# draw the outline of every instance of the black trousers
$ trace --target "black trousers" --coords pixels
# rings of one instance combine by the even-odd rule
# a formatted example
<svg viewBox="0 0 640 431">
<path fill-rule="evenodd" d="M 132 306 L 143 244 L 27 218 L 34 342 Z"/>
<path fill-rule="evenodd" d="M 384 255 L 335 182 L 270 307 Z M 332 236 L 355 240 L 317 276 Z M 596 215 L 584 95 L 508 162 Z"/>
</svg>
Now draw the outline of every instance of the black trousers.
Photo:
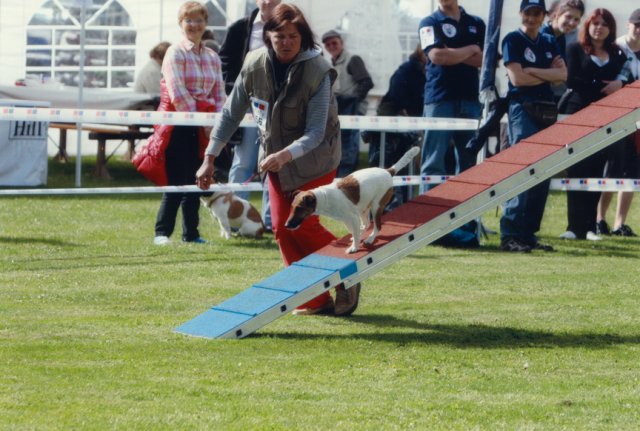
<svg viewBox="0 0 640 431">
<path fill-rule="evenodd" d="M 588 231 L 596 232 L 596 226 L 597 208 L 601 193 L 597 192 L 583 191 L 567 191 L 567 197 L 568 225 L 567 230 L 571 231 L 580 239 L 585 239 Z M 608 155 L 607 148 L 592 155 L 567 169 L 569 178 L 601 178 L 603 174 L 604 168 Z"/>
<path fill-rule="evenodd" d="M 199 156 L 198 126 L 175 126 L 166 153 L 166 167 L 169 185 L 195 185 L 195 175 L 202 162 Z M 182 240 L 187 241 L 192 241 L 199 237 L 198 225 L 199 219 L 200 193 L 165 193 L 162 198 L 155 225 L 155 235 L 170 237 L 174 231 L 178 210 L 182 207 Z"/>
</svg>

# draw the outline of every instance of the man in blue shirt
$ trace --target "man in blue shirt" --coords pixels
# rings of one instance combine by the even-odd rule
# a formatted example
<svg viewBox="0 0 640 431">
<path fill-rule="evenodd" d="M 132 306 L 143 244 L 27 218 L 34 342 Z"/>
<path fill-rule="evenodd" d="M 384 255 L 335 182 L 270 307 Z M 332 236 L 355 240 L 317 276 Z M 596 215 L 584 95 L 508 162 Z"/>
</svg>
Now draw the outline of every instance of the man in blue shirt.
<svg viewBox="0 0 640 431">
<path fill-rule="evenodd" d="M 543 102 L 553 102 L 553 94 L 551 84 L 565 81 L 567 76 L 566 66 L 554 37 L 540 32 L 540 28 L 543 23 L 546 11 L 544 0 L 522 0 L 520 10 L 522 23 L 520 29 L 507 34 L 502 42 L 503 59 L 509 79 L 509 146 L 515 145 L 522 140 L 536 133 L 545 127 L 528 108 Z M 511 252 L 529 252 L 533 249 L 552 250 L 550 246 L 540 244 L 535 234 L 540 228 L 549 188 L 549 181 L 547 180 L 507 201 L 503 205 L 503 214 L 500 221 L 501 237 L 501 250 Z"/>
<path fill-rule="evenodd" d="M 482 63 L 482 48 L 484 44 L 485 24 L 480 18 L 467 14 L 463 8 L 458 5 L 458 0 L 439 0 L 438 10 L 420 22 L 419 31 L 421 46 L 428 58 L 425 81 L 423 117 L 458 118 L 480 119 L 481 109 L 478 99 L 479 87 L 479 69 Z M 426 130 L 422 151 L 421 175 L 446 175 L 454 172 L 447 172 L 445 159 L 452 137 L 455 145 L 456 155 L 456 164 L 455 175 L 475 164 L 475 154 L 465 149 L 465 145 L 474 134 L 470 131 L 436 131 Z M 429 188 L 424 186 L 420 188 L 422 192 Z"/>
</svg>

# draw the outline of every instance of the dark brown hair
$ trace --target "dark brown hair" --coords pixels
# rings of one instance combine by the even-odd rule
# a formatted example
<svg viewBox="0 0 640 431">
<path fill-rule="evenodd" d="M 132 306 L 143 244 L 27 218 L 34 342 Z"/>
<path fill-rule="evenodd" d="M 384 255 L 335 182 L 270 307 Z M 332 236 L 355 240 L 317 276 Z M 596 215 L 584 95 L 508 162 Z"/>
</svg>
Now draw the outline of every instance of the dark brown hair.
<svg viewBox="0 0 640 431">
<path fill-rule="evenodd" d="M 579 35 L 578 39 L 585 52 L 590 55 L 594 53 L 594 48 L 589 31 L 590 26 L 597 17 L 602 17 L 609 29 L 609 34 L 603 44 L 603 49 L 611 55 L 615 53 L 618 49 L 615 43 L 616 37 L 616 22 L 611 12 L 603 8 L 596 8 L 585 21 Z"/>
<path fill-rule="evenodd" d="M 158 44 L 151 49 L 149 53 L 150 58 L 155 59 L 162 61 L 170 44 L 169 42 L 163 41 Z"/>
<path fill-rule="evenodd" d="M 566 12 L 571 9 L 575 9 L 579 11 L 582 17 L 585 12 L 585 6 L 583 0 L 563 0 L 555 2 L 550 8 L 549 14 L 552 21 L 553 21 L 558 17 Z"/>
<path fill-rule="evenodd" d="M 281 3 L 273 11 L 271 18 L 265 23 L 263 31 L 263 40 L 268 49 L 272 49 L 271 42 L 268 35 L 269 32 L 276 32 L 280 30 L 289 23 L 294 24 L 301 36 L 301 50 L 308 50 L 318 46 L 315 40 L 315 37 L 310 27 L 300 9 L 293 5 Z"/>
</svg>

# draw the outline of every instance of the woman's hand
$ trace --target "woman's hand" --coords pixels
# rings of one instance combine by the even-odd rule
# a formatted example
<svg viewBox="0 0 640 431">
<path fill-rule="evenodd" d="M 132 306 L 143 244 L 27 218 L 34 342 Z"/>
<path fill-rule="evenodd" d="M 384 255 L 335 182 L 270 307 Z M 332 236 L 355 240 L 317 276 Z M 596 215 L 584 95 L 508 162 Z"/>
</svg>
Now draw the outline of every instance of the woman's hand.
<svg viewBox="0 0 640 431">
<path fill-rule="evenodd" d="M 292 160 L 291 153 L 286 149 L 270 155 L 265 158 L 260 165 L 260 172 L 276 172 L 280 171 L 283 166 L 287 163 Z"/>
<path fill-rule="evenodd" d="M 210 186 L 214 181 L 213 177 L 214 171 L 214 156 L 206 156 L 201 166 L 196 173 L 196 184 L 200 189 L 204 190 L 208 190 Z"/>
<path fill-rule="evenodd" d="M 615 80 L 613 81 L 603 81 L 606 83 L 605 87 L 600 92 L 606 95 L 609 95 L 615 92 L 623 87 L 623 82 L 620 80 Z"/>
</svg>

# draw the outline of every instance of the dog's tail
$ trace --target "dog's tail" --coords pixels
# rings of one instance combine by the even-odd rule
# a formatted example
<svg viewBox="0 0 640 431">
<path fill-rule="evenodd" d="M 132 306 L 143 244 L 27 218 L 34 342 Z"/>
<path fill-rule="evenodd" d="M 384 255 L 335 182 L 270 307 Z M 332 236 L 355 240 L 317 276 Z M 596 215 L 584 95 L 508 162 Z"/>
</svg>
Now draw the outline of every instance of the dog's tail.
<svg viewBox="0 0 640 431">
<path fill-rule="evenodd" d="M 412 160 L 420 151 L 419 147 L 415 146 L 407 151 L 394 165 L 386 170 L 393 176 L 411 162 Z"/>
</svg>

